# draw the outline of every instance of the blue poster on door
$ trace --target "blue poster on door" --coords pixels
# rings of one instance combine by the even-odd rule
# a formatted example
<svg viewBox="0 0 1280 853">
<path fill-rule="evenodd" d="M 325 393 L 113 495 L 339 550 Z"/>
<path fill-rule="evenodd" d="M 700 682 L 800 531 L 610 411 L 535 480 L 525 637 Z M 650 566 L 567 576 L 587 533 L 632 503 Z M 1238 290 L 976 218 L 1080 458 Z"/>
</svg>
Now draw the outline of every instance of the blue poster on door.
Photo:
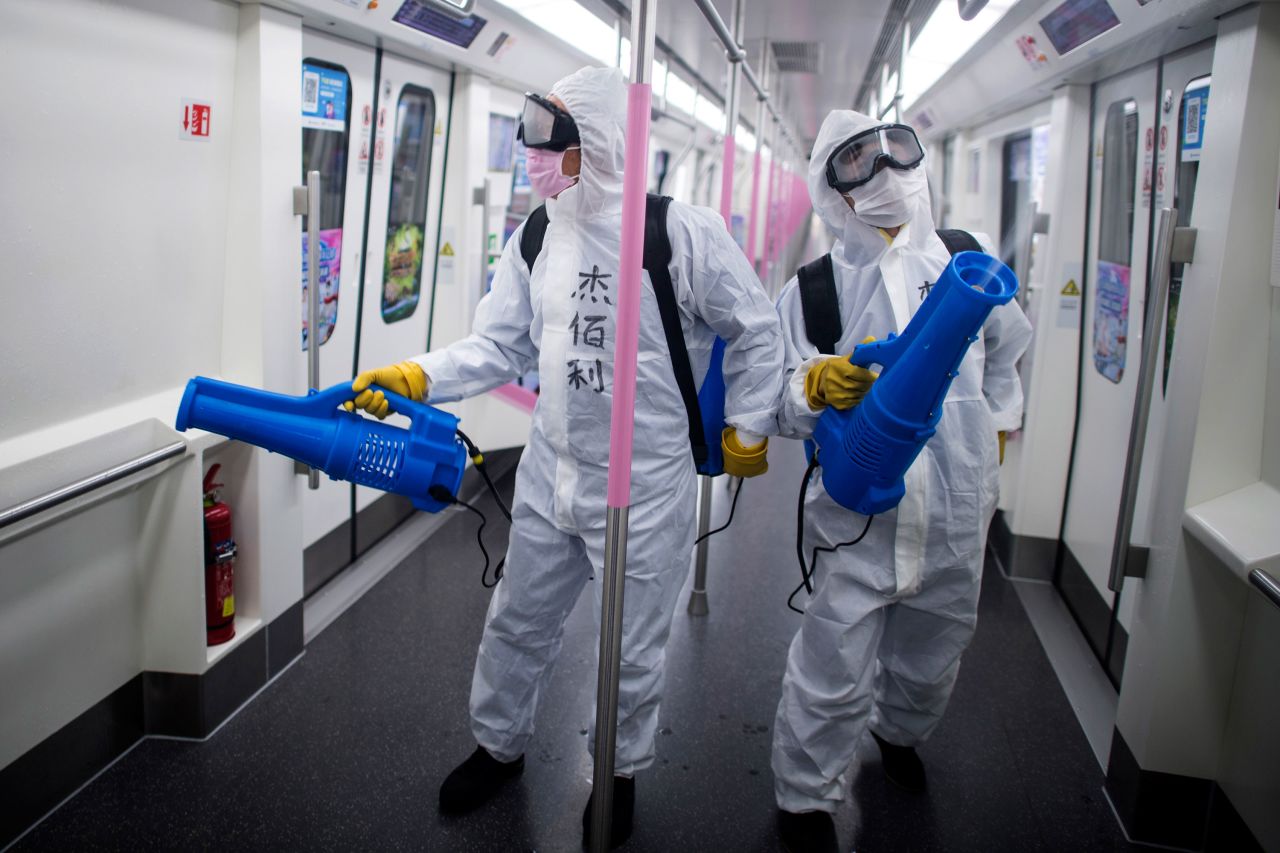
<svg viewBox="0 0 1280 853">
<path fill-rule="evenodd" d="M 1098 261 L 1093 337 L 1093 361 L 1098 372 L 1112 382 L 1118 384 L 1122 379 L 1126 362 L 1127 336 L 1130 284 L 1130 266 L 1104 261 Z"/>
<path fill-rule="evenodd" d="M 303 127 L 325 130 L 345 131 L 348 96 L 348 78 L 346 72 L 304 62 L 302 81 L 302 111 Z"/>
<path fill-rule="evenodd" d="M 1181 162 L 1195 162 L 1200 159 L 1203 143 L 1210 87 L 1206 85 L 1186 92 L 1182 101 L 1182 126 L 1180 136 Z"/>
</svg>

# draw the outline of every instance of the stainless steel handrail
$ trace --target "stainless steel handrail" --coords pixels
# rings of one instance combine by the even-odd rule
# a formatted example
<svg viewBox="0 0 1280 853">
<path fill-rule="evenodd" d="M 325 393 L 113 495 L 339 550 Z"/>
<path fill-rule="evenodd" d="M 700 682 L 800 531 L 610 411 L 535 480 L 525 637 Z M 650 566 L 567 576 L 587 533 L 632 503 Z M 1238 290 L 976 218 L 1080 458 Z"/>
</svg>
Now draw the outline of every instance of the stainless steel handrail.
<svg viewBox="0 0 1280 853">
<path fill-rule="evenodd" d="M 1253 569 L 1249 575 L 1249 581 L 1264 594 L 1271 603 L 1280 608 L 1280 582 L 1267 572 L 1261 569 Z"/>
<path fill-rule="evenodd" d="M 756 92 L 759 99 L 765 102 L 768 110 L 778 124 L 778 129 L 783 137 L 797 149 L 799 146 L 794 135 L 787 126 L 783 116 L 779 113 L 768 91 L 762 84 L 748 61 L 745 50 L 736 41 L 728 26 L 715 8 L 711 0 L 694 0 L 697 6 L 726 50 L 730 60 L 741 68 L 743 76 Z M 755 133 L 760 133 L 761 129 L 757 128 Z M 730 111 L 727 103 L 726 112 Z"/>
<path fill-rule="evenodd" d="M 321 198 L 320 172 L 312 169 L 307 175 L 306 186 L 307 193 L 308 267 L 308 389 L 318 389 L 320 384 L 319 283 L 320 202 Z M 310 467 L 307 471 L 309 490 L 319 489 L 319 470 Z"/>
<path fill-rule="evenodd" d="M 0 512 L 0 529 L 8 526 L 138 472 L 166 460 L 184 454 L 187 442 L 178 440 L 145 454 L 46 493 L 14 505 Z"/>
<path fill-rule="evenodd" d="M 1161 336 L 1160 332 L 1169 290 L 1177 212 L 1175 208 L 1162 208 L 1157 221 L 1155 250 L 1151 272 L 1152 280 L 1149 299 L 1145 308 L 1142 359 L 1135 396 L 1123 482 L 1108 584 L 1109 591 L 1119 590 L 1126 575 L 1143 455 Z"/>
</svg>

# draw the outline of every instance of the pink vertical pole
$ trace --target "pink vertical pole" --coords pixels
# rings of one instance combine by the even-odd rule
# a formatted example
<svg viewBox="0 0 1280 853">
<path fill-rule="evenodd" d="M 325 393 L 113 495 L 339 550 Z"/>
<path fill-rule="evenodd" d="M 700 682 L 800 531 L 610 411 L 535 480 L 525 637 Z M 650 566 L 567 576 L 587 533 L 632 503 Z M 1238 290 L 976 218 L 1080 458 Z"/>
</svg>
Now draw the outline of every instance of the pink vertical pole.
<svg viewBox="0 0 1280 853">
<path fill-rule="evenodd" d="M 724 142 L 721 189 L 720 210 L 728 230 L 732 232 L 731 217 L 734 170 L 736 151 L 735 137 L 731 134 L 726 136 Z"/>
<path fill-rule="evenodd" d="M 628 124 L 626 137 L 619 281 L 619 303 L 617 313 L 607 501 L 610 508 L 629 507 L 630 475 L 633 441 L 638 329 L 646 195 L 651 86 L 647 83 L 632 83 L 628 92 Z"/>
<path fill-rule="evenodd" d="M 771 150 L 765 205 L 764 204 L 765 220 L 764 236 L 761 257 L 757 272 L 762 278 L 766 277 L 775 225 L 774 205 L 776 201 L 775 196 L 775 188 L 777 165 L 777 150 Z M 774 143 L 776 149 L 777 138 L 775 134 Z"/>
<path fill-rule="evenodd" d="M 755 266 L 757 258 L 757 243 L 758 211 L 762 158 L 762 141 L 758 135 L 754 157 L 752 177 L 752 184 L 747 237 L 747 252 L 748 260 Z M 762 129 L 757 122 L 757 134 L 762 134 Z"/>
<path fill-rule="evenodd" d="M 594 746 L 591 848 L 596 853 L 610 850 L 624 607 L 625 576 L 633 443 L 644 227 L 656 0 L 633 0 L 631 7 L 632 68 L 628 95 L 616 321 L 607 494 L 604 565 L 601 580 L 601 617 Z"/>
</svg>

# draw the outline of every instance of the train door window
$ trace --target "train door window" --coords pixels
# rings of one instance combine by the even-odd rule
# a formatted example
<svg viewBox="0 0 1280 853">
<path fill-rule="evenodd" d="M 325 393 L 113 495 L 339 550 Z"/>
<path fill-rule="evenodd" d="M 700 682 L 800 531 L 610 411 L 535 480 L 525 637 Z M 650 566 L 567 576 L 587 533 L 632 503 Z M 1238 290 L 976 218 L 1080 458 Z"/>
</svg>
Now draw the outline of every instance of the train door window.
<svg viewBox="0 0 1280 853">
<path fill-rule="evenodd" d="M 1099 231 L 1098 236 L 1098 274 L 1094 304 L 1093 350 L 1095 369 L 1110 381 L 1118 385 L 1123 375 L 1127 342 L 1128 306 L 1136 194 L 1138 136 L 1137 102 L 1130 99 L 1111 104 L 1107 111 L 1104 129 Z"/>
<path fill-rule="evenodd" d="M 410 317 L 416 309 L 420 297 L 428 197 L 435 118 L 435 98 L 431 91 L 414 85 L 405 85 L 401 93 L 397 107 L 382 289 L 381 312 L 384 322 L 391 323 Z"/>
<path fill-rule="evenodd" d="M 322 346 L 330 337 L 337 322 L 339 286 L 352 93 L 349 73 L 340 66 L 307 57 L 302 64 L 302 168 L 304 184 L 308 171 L 319 170 L 321 177 L 321 199 L 319 233 L 320 247 L 318 279 L 320 290 L 320 342 Z M 302 347 L 306 350 L 309 331 L 307 327 L 307 294 L 308 222 L 304 215 L 302 225 Z"/>
<path fill-rule="evenodd" d="M 1006 138 L 1003 144 L 1003 164 L 999 250 L 1002 261 L 1012 269 L 1022 271 L 1020 237 L 1027 226 L 1026 218 L 1029 214 L 1032 197 L 1032 133 L 1025 132 Z"/>
<path fill-rule="evenodd" d="M 1188 83 L 1182 96 L 1177 127 L 1177 156 L 1174 166 L 1174 206 L 1178 212 L 1178 225 L 1187 227 L 1190 223 L 1206 122 L 1210 89 L 1210 77 L 1203 76 Z M 1180 295 L 1185 265 L 1180 263 L 1173 263 L 1165 319 L 1166 326 L 1162 370 L 1162 392 L 1166 391 L 1174 341 Z"/>
</svg>

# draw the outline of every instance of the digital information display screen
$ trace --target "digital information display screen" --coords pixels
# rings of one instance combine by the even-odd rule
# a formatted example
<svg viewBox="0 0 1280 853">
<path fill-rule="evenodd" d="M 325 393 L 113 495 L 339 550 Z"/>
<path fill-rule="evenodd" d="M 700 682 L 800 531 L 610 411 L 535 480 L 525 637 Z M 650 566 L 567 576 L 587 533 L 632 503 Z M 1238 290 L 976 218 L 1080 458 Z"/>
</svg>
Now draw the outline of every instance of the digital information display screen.
<svg viewBox="0 0 1280 853">
<path fill-rule="evenodd" d="M 1065 54 L 1117 26 L 1120 22 L 1111 6 L 1104 0 L 1067 0 L 1039 21 L 1058 54 Z"/>
<path fill-rule="evenodd" d="M 419 0 L 405 0 L 394 16 L 393 21 L 463 48 L 468 48 L 487 23 L 486 19 L 474 14 L 461 18 L 452 17 L 427 5 Z"/>
</svg>

